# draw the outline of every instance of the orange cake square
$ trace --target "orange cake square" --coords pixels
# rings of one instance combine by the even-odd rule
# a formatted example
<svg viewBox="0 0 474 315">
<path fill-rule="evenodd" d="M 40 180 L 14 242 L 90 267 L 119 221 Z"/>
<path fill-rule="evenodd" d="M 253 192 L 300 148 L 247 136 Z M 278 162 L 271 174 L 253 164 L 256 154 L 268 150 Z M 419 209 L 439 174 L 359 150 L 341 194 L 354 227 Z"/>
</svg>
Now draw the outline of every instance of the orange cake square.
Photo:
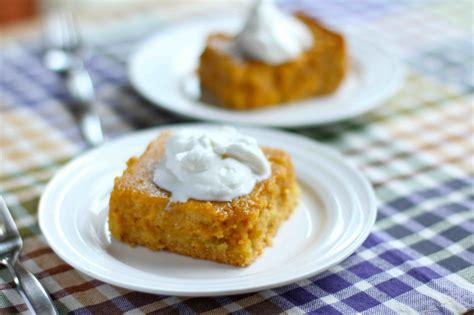
<svg viewBox="0 0 474 315">
<path fill-rule="evenodd" d="M 313 46 L 299 55 L 296 59 L 279 65 L 272 65 L 249 59 L 237 58 L 223 47 L 235 38 L 229 35 L 216 33 L 209 36 L 206 47 L 201 56 L 198 72 L 200 79 L 201 89 L 204 97 L 212 99 L 217 105 L 233 109 L 244 110 L 261 108 L 314 96 L 328 94 L 334 92 L 344 77 L 347 66 L 347 56 L 344 38 L 339 34 L 328 29 L 313 19 L 302 15 L 297 17 L 306 25 L 313 35 L 314 41 Z"/>
<path fill-rule="evenodd" d="M 110 199 L 109 222 L 110 230 L 114 238 L 132 245 L 142 245 L 154 250 L 165 250 L 193 257 L 240 266 L 247 266 L 255 260 L 271 242 L 280 225 L 291 215 L 298 201 L 298 187 L 290 156 L 282 150 L 271 148 L 262 149 L 271 166 L 271 174 L 269 178 L 257 183 L 251 193 L 234 199 L 228 202 L 189 200 L 185 202 L 170 202 L 170 193 L 158 187 L 153 181 L 153 172 L 163 155 L 166 141 L 171 133 L 165 132 L 150 144 L 140 157 L 132 157 L 127 163 L 127 167 L 121 176 L 116 178 Z"/>
</svg>

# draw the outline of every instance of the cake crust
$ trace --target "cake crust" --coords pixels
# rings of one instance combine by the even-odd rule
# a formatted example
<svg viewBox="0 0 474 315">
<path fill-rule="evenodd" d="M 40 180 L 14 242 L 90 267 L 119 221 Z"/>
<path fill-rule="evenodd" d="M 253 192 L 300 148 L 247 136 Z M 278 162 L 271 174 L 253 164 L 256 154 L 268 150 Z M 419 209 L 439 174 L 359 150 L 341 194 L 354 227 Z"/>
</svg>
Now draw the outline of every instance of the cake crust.
<svg viewBox="0 0 474 315">
<path fill-rule="evenodd" d="M 289 155 L 281 150 L 270 148 L 262 148 L 272 167 L 272 175 L 267 179 L 256 184 L 251 193 L 228 202 L 189 200 L 185 202 L 170 202 L 170 194 L 153 183 L 153 172 L 164 153 L 164 146 L 170 133 L 166 132 L 149 144 L 142 156 L 129 159 L 127 167 L 121 176 L 116 178 L 109 202 L 109 227 L 113 237 L 128 244 L 145 246 L 153 250 L 165 250 L 193 257 L 239 266 L 247 266 L 255 260 L 271 242 L 279 227 L 291 214 L 298 202 L 298 188 L 294 171 Z"/>
<path fill-rule="evenodd" d="M 280 104 L 313 96 L 329 94 L 335 91 L 345 76 L 347 65 L 347 56 L 344 38 L 339 34 L 328 29 L 314 19 L 301 15 L 296 15 L 312 33 L 314 40 L 313 46 L 295 59 L 280 65 L 271 65 L 249 59 L 236 57 L 226 49 L 222 49 L 223 43 L 230 43 L 234 38 L 228 35 L 217 33 L 209 35 L 206 46 L 200 58 L 200 63 L 198 71 L 202 93 L 204 97 L 212 100 L 216 105 L 238 110 L 245 110 L 256 109 Z"/>
</svg>

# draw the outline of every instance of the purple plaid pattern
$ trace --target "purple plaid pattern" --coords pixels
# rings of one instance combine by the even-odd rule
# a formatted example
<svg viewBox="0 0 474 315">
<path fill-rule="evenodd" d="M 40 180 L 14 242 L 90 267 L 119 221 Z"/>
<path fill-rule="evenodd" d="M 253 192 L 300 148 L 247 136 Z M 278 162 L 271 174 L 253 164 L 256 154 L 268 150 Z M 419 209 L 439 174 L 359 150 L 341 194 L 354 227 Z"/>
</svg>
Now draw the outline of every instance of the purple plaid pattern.
<svg viewBox="0 0 474 315">
<path fill-rule="evenodd" d="M 59 167 L 85 147 L 75 123 L 66 108 L 68 100 L 61 80 L 42 66 L 40 41 L 32 39 L 3 46 L 0 56 L 0 139 L 1 149 L 0 188 L 11 207 L 25 241 L 24 263 L 37 275 L 51 294 L 60 313 L 84 314 L 157 313 L 279 313 L 344 314 L 358 313 L 379 314 L 458 314 L 474 309 L 474 173 L 472 165 L 472 124 L 465 116 L 472 113 L 472 62 L 474 58 L 472 47 L 472 17 L 472 3 L 465 1 L 328 1 L 293 0 L 280 2 L 287 10 L 300 10 L 354 34 L 377 38 L 381 45 L 398 47 L 397 53 L 409 69 L 409 77 L 402 91 L 375 113 L 333 126 L 295 131 L 324 142 L 339 150 L 362 169 L 373 183 L 381 203 L 375 229 L 359 249 L 342 263 L 319 275 L 282 287 L 246 295 L 199 298 L 157 296 L 116 288 L 81 274 L 62 262 L 49 248 L 40 235 L 35 216 L 38 198 L 47 181 Z M 138 129 L 183 120 L 156 109 L 138 96 L 128 84 L 125 73 L 125 61 L 137 38 L 136 34 L 125 34 L 121 40 L 95 46 L 87 61 L 101 102 L 99 110 L 104 117 L 105 131 L 111 138 Z M 28 309 L 16 292 L 7 272 L 0 271 L 0 313 L 24 312 Z M 28 156 L 32 147 L 41 152 L 41 159 L 35 160 Z M 35 127 L 45 136 L 40 139 L 27 128 Z M 54 145 L 52 150 L 45 143 L 46 139 Z"/>
</svg>

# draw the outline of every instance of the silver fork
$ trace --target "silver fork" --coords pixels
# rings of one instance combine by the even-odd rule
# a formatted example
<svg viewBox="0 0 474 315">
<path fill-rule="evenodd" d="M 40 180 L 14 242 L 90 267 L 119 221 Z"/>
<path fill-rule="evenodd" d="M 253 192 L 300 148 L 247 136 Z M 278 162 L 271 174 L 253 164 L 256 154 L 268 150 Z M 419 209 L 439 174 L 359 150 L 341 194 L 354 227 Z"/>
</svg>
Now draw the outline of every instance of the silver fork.
<svg viewBox="0 0 474 315">
<path fill-rule="evenodd" d="M 0 195 L 0 263 L 8 268 L 13 278 L 16 287 L 25 300 L 30 309 L 37 314 L 58 314 L 48 294 L 35 276 L 22 265 L 18 258 L 21 252 L 23 243 L 13 219 L 2 197 Z"/>
<path fill-rule="evenodd" d="M 104 139 L 100 118 L 97 112 L 97 107 L 94 89 L 90 75 L 84 65 L 83 58 L 83 48 L 74 18 L 71 11 L 64 8 L 60 8 L 53 12 L 46 20 L 45 27 L 45 44 L 44 63 L 48 69 L 62 76 L 66 82 L 66 86 L 72 100 L 72 105 L 70 109 L 78 121 L 81 134 L 88 145 L 93 146 L 100 145 Z"/>
</svg>

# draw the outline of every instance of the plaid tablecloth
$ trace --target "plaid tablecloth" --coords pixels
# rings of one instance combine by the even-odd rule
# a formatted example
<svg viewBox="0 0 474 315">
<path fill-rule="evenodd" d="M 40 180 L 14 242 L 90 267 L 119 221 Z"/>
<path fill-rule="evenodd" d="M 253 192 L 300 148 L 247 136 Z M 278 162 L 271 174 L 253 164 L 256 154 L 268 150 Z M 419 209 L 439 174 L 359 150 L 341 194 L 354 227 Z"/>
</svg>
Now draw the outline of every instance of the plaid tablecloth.
<svg viewBox="0 0 474 315">
<path fill-rule="evenodd" d="M 325 143 L 339 151 L 358 166 L 373 184 L 380 204 L 376 227 L 359 249 L 341 264 L 317 276 L 283 287 L 251 294 L 210 298 L 193 298 L 150 295 L 114 287 L 91 278 L 73 269 L 54 254 L 40 233 L 36 215 L 39 197 L 47 182 L 61 166 L 86 148 L 74 121 L 66 108 L 68 101 L 63 84 L 56 75 L 50 73 L 41 65 L 41 48 L 38 38 L 8 43 L 1 48 L 0 79 L 0 147 L 1 151 L 0 177 L 1 193 L 7 201 L 24 238 L 25 248 L 22 260 L 36 275 L 50 293 L 60 313 L 93 314 L 184 313 L 285 313 L 343 314 L 366 312 L 370 314 L 459 314 L 474 309 L 474 290 L 473 93 L 474 82 L 473 1 L 379 1 L 284 1 L 282 5 L 290 10 L 301 9 L 351 33 L 359 34 L 388 47 L 404 61 L 408 70 L 408 78 L 399 93 L 374 112 L 340 124 L 293 131 Z M 181 120 L 157 110 L 134 93 L 126 79 L 124 62 L 143 30 L 115 36 L 116 40 L 96 45 L 87 63 L 102 103 L 100 111 L 105 121 L 105 132 L 112 138 L 133 130 Z M 16 291 L 7 270 L 0 271 L 0 313 L 27 312 L 27 307 Z M 161 22 L 142 13 L 143 29 L 158 28 Z M 123 18 L 121 32 L 127 29 Z M 101 32 L 98 26 L 95 35 Z"/>
</svg>

